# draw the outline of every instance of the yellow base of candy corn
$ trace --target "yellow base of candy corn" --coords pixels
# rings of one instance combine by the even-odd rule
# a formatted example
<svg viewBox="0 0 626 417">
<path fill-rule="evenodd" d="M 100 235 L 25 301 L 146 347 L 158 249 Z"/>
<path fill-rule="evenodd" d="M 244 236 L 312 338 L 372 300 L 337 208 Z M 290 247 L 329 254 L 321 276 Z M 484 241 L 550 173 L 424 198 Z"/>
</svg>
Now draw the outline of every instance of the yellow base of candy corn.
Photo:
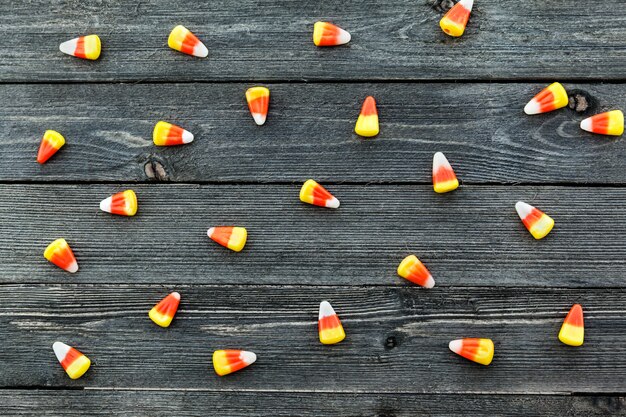
<svg viewBox="0 0 626 417">
<path fill-rule="evenodd" d="M 153 322 L 162 327 L 169 327 L 173 319 L 173 317 L 159 313 L 156 309 L 157 308 L 154 308 L 150 310 L 149 315 L 150 318 Z"/>
<path fill-rule="evenodd" d="M 458 188 L 459 184 L 458 180 L 454 178 L 454 180 L 447 181 L 439 183 L 433 185 L 434 191 L 437 193 L 444 193 L 452 191 Z"/>
<path fill-rule="evenodd" d="M 357 120 L 355 128 L 355 133 L 363 137 L 372 137 L 378 135 L 379 129 L 378 116 L 376 115 L 364 116 L 360 115 Z"/>
<path fill-rule="evenodd" d="M 66 370 L 66 372 L 71 379 L 77 379 L 81 377 L 90 368 L 91 362 L 86 356 L 82 355 L 75 360 Z"/>
<path fill-rule="evenodd" d="M 346 336 L 343 327 L 337 327 L 339 328 L 323 330 L 319 332 L 319 336 L 321 344 L 335 344 L 340 342 L 345 339 Z"/>
<path fill-rule="evenodd" d="M 236 252 L 241 251 L 244 247 L 246 243 L 247 239 L 247 230 L 242 227 L 234 227 L 228 243 L 228 248 Z"/>
<path fill-rule="evenodd" d="M 574 326 L 567 323 L 564 323 L 559 333 L 559 340 L 563 343 L 567 345 L 574 346 L 581 346 L 584 341 L 584 327 Z"/>
<path fill-rule="evenodd" d="M 465 25 L 459 25 L 453 22 L 444 16 L 440 21 L 440 26 L 443 31 L 447 34 L 454 37 L 459 37 L 463 35 L 465 29 Z"/>
<path fill-rule="evenodd" d="M 96 35 L 89 35 L 84 37 L 84 44 L 85 58 L 91 60 L 95 60 L 99 58 L 101 51 L 101 43 L 100 38 Z"/>
<path fill-rule="evenodd" d="M 555 223 L 553 219 L 547 215 L 544 214 L 529 230 L 531 234 L 534 238 L 538 240 L 543 238 L 548 235 L 553 228 Z"/>
</svg>

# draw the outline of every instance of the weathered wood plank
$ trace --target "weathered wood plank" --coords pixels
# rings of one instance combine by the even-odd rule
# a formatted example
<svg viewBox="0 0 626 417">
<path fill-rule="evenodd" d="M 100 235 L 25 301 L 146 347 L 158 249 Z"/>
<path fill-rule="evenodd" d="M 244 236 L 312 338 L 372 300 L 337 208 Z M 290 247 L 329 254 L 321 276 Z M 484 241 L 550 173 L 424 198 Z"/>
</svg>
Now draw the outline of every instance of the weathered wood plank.
<svg viewBox="0 0 626 417">
<path fill-rule="evenodd" d="M 264 414 L 269 411 L 273 416 L 296 416 L 413 417 L 417 415 L 440 416 L 482 416 L 525 417 L 531 415 L 539 415 L 544 417 L 587 416 L 626 416 L 626 402 L 624 397 L 602 396 L 556 396 L 534 395 L 530 396 L 512 395 L 449 395 L 358 394 L 318 393 L 206 391 L 142 391 L 130 390 L 116 391 L 70 390 L 66 391 L 32 390 L 1 390 L 0 395 L 4 416 L 31 416 L 34 409 L 41 416 L 112 416 L 131 417 L 138 416 L 170 417 L 174 416 L 203 417 L 210 415 L 245 417 Z"/>
<path fill-rule="evenodd" d="M 0 294 L 0 336 L 16 348 L 0 351 L 0 386 L 70 387 L 187 388 L 217 390 L 279 390 L 315 392 L 462 393 L 613 393 L 626 391 L 626 289 L 438 288 L 426 292 L 415 288 L 372 287 L 262 286 L 174 286 L 155 278 L 154 286 L 69 284 L 63 285 L 3 285 Z M 478 365 L 452 354 L 446 346 L 451 339 L 466 336 L 491 337 L 495 342 L 496 354 L 489 368 Z M 245 348 L 257 352 L 259 360 L 250 368 L 224 378 L 216 376 L 211 367 L 212 350 L 227 347 Z M 58 364 L 50 347 L 56 339 L 77 345 L 93 361 L 92 369 L 81 379 L 70 381 Z M 317 338 L 317 308 L 322 298 L 331 301 L 342 320 L 348 336 L 343 343 L 333 346 L 322 346 Z M 564 316 L 574 301 L 585 306 L 585 344 L 577 349 L 561 344 L 556 338 Z M 151 322 L 146 313 L 166 292 L 176 289 L 182 294 L 181 306 L 172 327 L 163 330 Z"/>
<path fill-rule="evenodd" d="M 299 181 L 312 176 L 327 181 L 404 183 L 409 182 L 430 183 L 432 156 L 436 151 L 445 151 L 464 183 L 583 183 L 626 184 L 626 142 L 583 132 L 578 125 L 583 116 L 568 108 L 546 115 L 530 117 L 522 113 L 523 106 L 543 84 L 358 84 L 270 85 L 272 93 L 271 113 L 266 126 L 258 127 L 253 123 L 243 97 L 248 84 L 172 85 L 0 85 L 0 93 L 7 103 L 0 110 L 0 167 L 0 181 L 144 181 L 155 177 L 172 181 L 250 181 L 254 182 Z M 626 85 L 591 85 L 565 84 L 568 89 L 591 103 L 584 115 L 615 108 L 626 109 Z M 166 149 L 154 146 L 151 139 L 154 123 L 162 119 L 178 123 L 196 134 L 196 141 L 188 146 Z M 352 132 L 362 99 L 372 93 L 378 100 L 382 129 L 378 138 L 371 140 L 360 139 Z M 41 136 L 46 129 L 57 129 L 66 135 L 68 144 L 44 166 L 37 165 L 35 158 Z"/>
<path fill-rule="evenodd" d="M 581 79 L 624 79 L 626 27 L 623 14 L 615 12 L 623 6 L 622 0 L 564 2 L 484 0 L 477 2 L 465 35 L 459 39 L 450 38 L 440 31 L 438 22 L 443 14 L 437 5 L 449 5 L 453 2 L 438 0 L 396 0 L 382 5 L 374 0 L 334 3 L 285 0 L 260 4 L 255 0 L 198 2 L 191 0 L 168 2 L 162 0 L 99 2 L 29 0 L 25 2 L 2 0 L 0 6 L 4 12 L 0 18 L 0 81 L 80 80 L 234 80 L 399 79 L 423 80 L 576 78 Z M 209 59 L 199 60 L 172 51 L 166 45 L 169 30 L 181 22 L 192 30 L 209 46 Z M 97 62 L 86 62 L 64 56 L 58 50 L 59 43 L 71 37 L 96 32 L 103 39 L 103 54 Z M 353 34 L 353 41 L 346 47 L 318 49 L 311 42 L 313 22 L 321 19 L 335 21 Z"/>
<path fill-rule="evenodd" d="M 134 185 L 139 201 L 139 213 L 133 218 L 114 216 L 99 211 L 99 200 L 126 187 L 120 185 L 0 185 L 0 219 L 0 282 L 40 282 L 125 283 L 132 282 L 272 284 L 413 285 L 395 275 L 400 259 L 414 252 L 425 262 L 440 286 L 623 286 L 626 272 L 626 224 L 625 220 L 626 188 L 465 186 L 448 195 L 436 195 L 429 186 L 361 186 L 333 185 L 328 187 L 343 203 L 337 211 L 302 204 L 298 199 L 299 185 Z M 554 231 L 542 241 L 534 240 L 517 217 L 513 204 L 522 199 L 546 211 L 557 221 Z M 73 247 L 82 270 L 72 276 L 48 263 L 41 255 L 48 242 L 64 236 Z M 211 225 L 232 224 L 247 226 L 249 233 L 247 247 L 240 253 L 231 252 L 208 239 L 205 232 Z"/>
</svg>

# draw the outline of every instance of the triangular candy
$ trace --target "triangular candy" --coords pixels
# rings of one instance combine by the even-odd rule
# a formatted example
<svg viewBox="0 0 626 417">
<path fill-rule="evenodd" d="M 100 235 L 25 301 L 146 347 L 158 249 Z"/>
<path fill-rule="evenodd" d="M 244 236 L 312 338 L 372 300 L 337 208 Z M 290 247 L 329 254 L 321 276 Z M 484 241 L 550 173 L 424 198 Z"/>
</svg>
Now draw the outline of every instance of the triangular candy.
<svg viewBox="0 0 626 417">
<path fill-rule="evenodd" d="M 257 357 L 255 353 L 249 351 L 228 349 L 226 350 L 216 350 L 213 354 L 213 364 L 215 371 L 220 377 L 240 370 L 250 365 L 256 361 Z"/>
<path fill-rule="evenodd" d="M 376 136 L 379 132 L 379 122 L 377 109 L 375 100 L 372 96 L 368 96 L 365 100 L 355 126 L 355 133 L 363 137 L 371 137 Z"/>
<path fill-rule="evenodd" d="M 78 264 L 72 251 L 65 239 L 61 238 L 50 243 L 44 252 L 44 256 L 47 260 L 70 273 L 75 273 L 78 269 Z"/>
<path fill-rule="evenodd" d="M 327 22 L 320 22 L 322 21 L 314 23 L 313 41 L 316 46 L 336 46 L 348 43 L 351 39 L 350 33 L 331 23 Z"/>
<path fill-rule="evenodd" d="M 164 298 L 150 310 L 149 315 L 150 318 L 153 322 L 162 327 L 169 327 L 177 311 L 181 297 L 178 292 L 173 292 Z"/>
<path fill-rule="evenodd" d="M 565 344 L 572 346 L 581 346 L 584 341 L 584 323 L 582 306 L 579 304 L 574 304 L 571 308 L 564 321 L 558 336 L 560 341 Z"/>
<path fill-rule="evenodd" d="M 528 102 L 524 108 L 524 112 L 529 115 L 531 115 L 549 112 L 567 106 L 569 102 L 569 99 L 566 91 L 560 83 L 555 82 L 544 89 Z"/>
<path fill-rule="evenodd" d="M 37 156 L 37 161 L 41 164 L 45 163 L 51 157 L 65 144 L 65 140 L 63 136 L 59 133 L 53 130 L 46 130 L 41 141 Z"/>
<path fill-rule="evenodd" d="M 440 21 L 440 26 L 445 33 L 454 37 L 459 37 L 463 35 L 473 7 L 473 0 L 461 0 L 451 8 L 443 17 Z"/>
<path fill-rule="evenodd" d="M 452 191 L 458 188 L 459 183 L 455 174 L 450 164 L 445 156 L 441 151 L 434 154 L 433 161 L 433 168 L 432 175 L 434 191 L 438 193 L 444 193 Z"/>
<path fill-rule="evenodd" d="M 524 225 L 535 239 L 541 239 L 548 235 L 553 228 L 555 223 L 553 219 L 541 211 L 530 205 L 524 202 L 518 201 L 515 206 L 517 212 Z"/>
<path fill-rule="evenodd" d="M 270 93 L 269 89 L 265 87 L 252 87 L 246 91 L 246 99 L 252 116 L 256 124 L 260 126 L 264 124 L 266 120 L 268 112 Z"/>
<path fill-rule="evenodd" d="M 247 238 L 247 231 L 244 227 L 224 226 L 219 226 L 215 227 L 211 227 L 207 232 L 208 237 L 219 244 L 236 252 L 241 251 L 245 245 Z"/>
<path fill-rule="evenodd" d="M 345 332 L 341 323 L 331 304 L 327 301 L 321 301 L 319 309 L 318 329 L 320 342 L 323 344 L 335 344 L 340 342 L 345 339 Z"/>
<path fill-rule="evenodd" d="M 101 43 L 100 38 L 96 35 L 86 35 L 88 36 L 83 36 L 69 40 L 60 44 L 59 50 L 66 54 L 80 58 L 91 60 L 96 60 L 100 56 L 101 50 Z"/>
<path fill-rule="evenodd" d="M 615 110 L 613 111 L 606 112 L 592 116 L 581 121 L 580 126 L 583 130 L 593 133 L 607 135 L 619 136 L 623 134 L 624 130 L 624 116 L 621 110 Z"/>
<path fill-rule="evenodd" d="M 158 146 L 171 146 L 191 143 L 194 139 L 194 135 L 190 132 L 176 125 L 163 121 L 159 121 L 155 126 L 153 132 L 153 143 Z"/>
<path fill-rule="evenodd" d="M 339 200 L 330 193 L 322 186 L 312 179 L 308 179 L 302 186 L 299 196 L 301 201 L 310 204 L 322 207 L 331 208 L 338 208 L 340 204 Z"/>
<path fill-rule="evenodd" d="M 402 261 L 397 270 L 398 275 L 414 283 L 426 288 L 434 288 L 435 282 L 432 276 L 428 270 L 418 258 L 414 255 L 409 255 Z"/>
<path fill-rule="evenodd" d="M 208 50 L 204 44 L 190 31 L 182 25 L 177 25 L 171 32 L 168 39 L 168 46 L 173 49 L 192 56 L 203 58 L 208 56 Z"/>
<path fill-rule="evenodd" d="M 453 352 L 467 359 L 483 365 L 488 365 L 492 362 L 494 354 L 494 345 L 492 339 L 478 338 L 465 338 L 463 339 L 454 340 L 449 343 L 449 349 Z"/>
<path fill-rule="evenodd" d="M 118 215 L 127 216 L 135 216 L 138 207 L 136 193 L 132 190 L 127 190 L 115 194 L 105 199 L 100 202 L 100 209 L 105 212 Z"/>
<path fill-rule="evenodd" d="M 78 379 L 89 369 L 91 362 L 87 357 L 76 349 L 58 341 L 53 344 L 54 352 L 59 362 L 71 379 Z"/>
</svg>

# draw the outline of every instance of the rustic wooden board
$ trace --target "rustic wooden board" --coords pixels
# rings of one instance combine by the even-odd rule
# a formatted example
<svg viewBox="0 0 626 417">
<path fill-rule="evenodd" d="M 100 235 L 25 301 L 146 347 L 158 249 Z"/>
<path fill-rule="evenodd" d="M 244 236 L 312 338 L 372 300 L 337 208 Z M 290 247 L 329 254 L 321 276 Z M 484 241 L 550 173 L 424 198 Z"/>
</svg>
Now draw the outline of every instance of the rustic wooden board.
<svg viewBox="0 0 626 417">
<path fill-rule="evenodd" d="M 323 209 L 299 202 L 299 185 L 133 185 L 139 200 L 139 213 L 133 218 L 115 216 L 99 211 L 99 200 L 126 187 L 122 185 L 101 184 L 59 185 L 0 185 L 0 257 L 0 282 L 113 283 L 143 282 L 152 283 L 317 284 L 414 286 L 396 275 L 396 268 L 404 257 L 414 252 L 425 262 L 440 286 L 547 286 L 588 287 L 623 286 L 626 269 L 626 222 L 623 208 L 626 203 L 626 188 L 465 186 L 448 195 L 436 195 L 430 186 L 396 185 L 333 185 L 328 187 L 343 203 L 338 210 Z M 519 199 L 536 205 L 557 219 L 554 231 L 542 241 L 535 241 L 518 218 L 513 205 Z M 244 225 L 249 230 L 248 244 L 241 253 L 232 252 L 209 240 L 205 232 L 210 226 L 225 224 Z M 73 247 L 82 270 L 73 276 L 47 262 L 42 255 L 47 243 L 64 236 Z"/>
<path fill-rule="evenodd" d="M 589 103 L 583 113 L 565 109 L 545 115 L 527 116 L 521 111 L 524 105 L 545 83 L 519 84 L 273 84 L 269 121 L 261 128 L 254 124 L 244 100 L 244 90 L 252 84 L 149 85 L 0 85 L 0 96 L 12 97 L 0 110 L 0 167 L 0 181 L 144 181 L 152 179 L 189 182 L 298 182 L 310 177 L 336 182 L 431 183 L 432 155 L 438 150 L 446 153 L 463 184 L 503 183 L 575 183 L 626 184 L 626 141 L 585 133 L 578 126 L 583 117 L 614 108 L 626 109 L 626 85 L 565 84 L 578 104 Z M 196 142 L 183 147 L 159 148 L 152 144 L 152 131 L 155 123 L 162 119 L 180 124 L 196 134 Z M 353 131 L 362 101 L 369 93 L 377 97 L 381 122 L 381 133 L 376 139 L 361 140 Z M 34 160 L 45 129 L 57 129 L 66 136 L 67 145 L 43 167 Z"/>
<path fill-rule="evenodd" d="M 172 2 L 160 0 L 104 2 L 26 1 L 20 3 L 2 0 L 0 22 L 0 81 L 70 80 L 74 81 L 167 80 L 287 80 L 296 81 L 354 79 L 452 80 L 481 79 L 549 79 L 563 77 L 570 79 L 624 80 L 626 28 L 621 0 L 562 2 L 539 0 L 516 2 L 485 0 L 477 2 L 465 35 L 459 39 L 448 37 L 439 28 L 439 20 L 452 2 L 445 0 L 397 0 L 383 3 L 373 0 L 342 2 L 277 1 L 260 3 L 256 0 L 199 2 L 192 0 Z M 58 44 L 71 37 L 95 32 L 102 37 L 103 53 L 99 61 L 87 62 L 65 56 L 58 51 Z M 166 44 L 169 32 L 176 24 L 184 24 L 205 42 L 209 50 L 209 59 L 196 59 L 170 50 Z M 352 32 L 353 40 L 347 47 L 317 49 L 312 42 L 312 24 L 318 20 L 331 20 Z"/>
<path fill-rule="evenodd" d="M 424 291 L 415 288 L 306 286 L 163 285 L 156 283 L 148 286 L 115 284 L 3 285 L 0 294 L 0 336 L 16 347 L 0 352 L 0 386 L 67 387 L 187 388 L 215 390 L 282 390 L 299 392 L 392 393 L 531 393 L 542 394 L 624 392 L 626 361 L 626 289 L 449 288 Z M 477 365 L 449 352 L 448 340 L 465 336 L 491 337 L 495 342 L 496 354 L 490 367 Z M 260 359 L 250 368 L 223 378 L 216 376 L 211 367 L 212 350 L 229 347 L 251 349 Z M 58 339 L 78 347 L 93 360 L 92 369 L 79 380 L 69 380 L 53 355 L 51 344 Z M 331 302 L 342 319 L 348 337 L 336 346 L 322 346 L 317 339 L 318 304 L 324 298 Z M 562 345 L 556 336 L 570 306 L 577 301 L 585 308 L 585 344 L 578 348 Z M 172 289 L 182 293 L 181 306 L 173 324 L 168 330 L 155 326 L 146 315 L 151 306 Z"/>
<path fill-rule="evenodd" d="M 35 408 L 40 416 L 99 416 L 142 417 L 148 415 L 156 417 L 168 417 L 182 415 L 189 417 L 204 417 L 210 414 L 223 416 L 242 417 L 264 413 L 258 410 L 270 410 L 272 416 L 297 416 L 388 417 L 413 417 L 417 415 L 440 416 L 485 416 L 522 417 L 539 414 L 543 417 L 616 416 L 626 416 L 626 402 L 624 397 L 602 396 L 586 396 L 580 397 L 535 395 L 529 396 L 507 395 L 428 395 L 375 393 L 357 394 L 285 392 L 205 391 L 190 391 L 168 390 L 148 391 L 126 390 L 121 391 L 33 390 L 1 390 L 0 395 L 4 415 L 17 416 L 31 416 Z"/>
</svg>

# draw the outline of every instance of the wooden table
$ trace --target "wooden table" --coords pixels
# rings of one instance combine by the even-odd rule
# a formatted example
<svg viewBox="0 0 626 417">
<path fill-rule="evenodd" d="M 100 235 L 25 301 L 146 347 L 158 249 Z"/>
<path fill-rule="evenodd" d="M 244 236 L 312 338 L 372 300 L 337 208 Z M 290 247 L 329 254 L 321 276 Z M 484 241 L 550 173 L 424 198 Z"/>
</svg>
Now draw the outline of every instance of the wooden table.
<svg viewBox="0 0 626 417">
<path fill-rule="evenodd" d="M 465 35 L 457 40 L 444 35 L 437 24 L 450 1 L 224 1 L 0 1 L 0 194 L 0 337 L 0 409 L 3 415 L 184 416 L 418 416 L 626 415 L 626 147 L 623 138 L 597 137 L 578 128 L 581 118 L 609 109 L 626 109 L 626 23 L 623 0 L 523 1 L 478 0 Z M 571 96 L 571 108 L 531 117 L 522 113 L 525 102 L 551 81 L 562 81 Z M 492 366 L 482 367 L 448 352 L 448 340 L 466 336 L 491 337 L 497 349 Z M 253 350 L 260 358 L 252 367 L 221 379 L 211 369 L 212 350 L 229 347 Z M 336 346 L 322 346 L 317 339 L 317 308 L 322 299 L 330 300 L 344 323 L 348 339 Z M 513 206 L 519 199 L 537 206 L 557 220 L 555 230 L 543 241 L 535 241 L 519 221 Z M 67 378 L 50 348 L 57 339 L 77 347 L 92 359 L 92 368 L 78 381 Z M 177 24 L 184 24 L 209 46 L 209 59 L 196 59 L 168 49 L 167 34 Z M 157 149 L 151 142 L 152 127 L 159 119 L 180 124 L 197 135 L 193 145 Z M 91 32 L 101 35 L 103 55 L 93 63 L 65 56 L 58 51 L 59 42 Z M 565 347 L 556 337 L 562 321 L 573 302 L 584 305 L 586 336 L 581 348 Z M 430 183 L 432 155 L 444 151 L 463 185 L 453 193 L 436 196 Z M 247 226 L 250 240 L 242 253 L 232 253 L 207 239 L 206 228 L 224 223 Z M 394 272 L 402 258 L 414 252 L 432 271 L 438 286 L 428 291 L 402 280 Z M 41 255 L 46 245 L 59 236 L 71 243 L 82 269 L 73 276 L 49 264 Z M 342 201 L 335 212 L 302 204 L 297 198 L 301 183 L 314 177 Z M 353 33 L 350 45 L 316 49 L 310 38 L 316 20 L 331 20 Z M 355 136 L 353 126 L 365 96 L 375 96 L 381 120 L 381 135 L 369 141 Z M 99 200 L 130 187 L 138 193 L 139 213 L 132 219 L 99 212 Z M 255 126 L 244 102 L 245 88 L 261 84 L 271 89 L 270 115 L 265 126 Z M 170 329 L 157 328 L 146 313 L 163 296 L 174 289 L 183 295 L 180 309 Z M 69 143 L 43 167 L 34 161 L 39 141 L 46 128 L 61 131 Z"/>
</svg>

